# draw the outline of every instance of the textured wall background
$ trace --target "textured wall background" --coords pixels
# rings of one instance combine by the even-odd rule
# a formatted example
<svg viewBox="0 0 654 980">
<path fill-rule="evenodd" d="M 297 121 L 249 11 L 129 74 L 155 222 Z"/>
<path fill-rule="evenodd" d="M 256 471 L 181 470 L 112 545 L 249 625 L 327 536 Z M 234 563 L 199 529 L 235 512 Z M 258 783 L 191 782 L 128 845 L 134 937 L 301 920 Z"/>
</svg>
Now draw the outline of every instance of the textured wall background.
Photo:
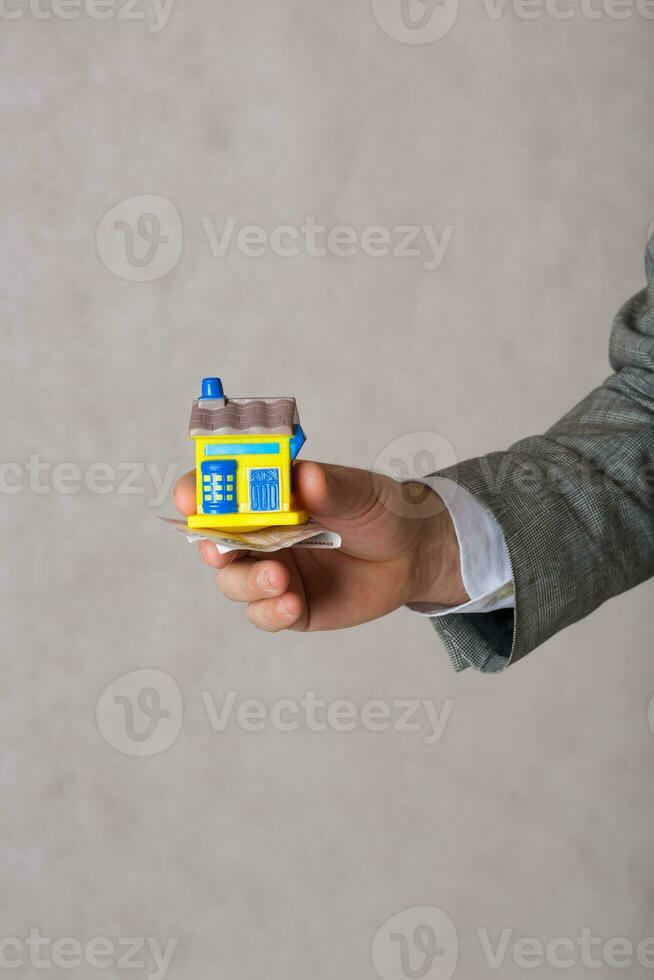
<svg viewBox="0 0 654 980">
<path fill-rule="evenodd" d="M 0 790 L 1 937 L 93 938 L 178 937 L 169 978 L 374 978 L 371 942 L 383 922 L 406 907 L 433 906 L 448 914 L 458 931 L 458 976 L 478 980 L 492 974 L 477 930 L 513 930 L 500 974 L 505 978 L 560 975 L 551 961 L 530 972 L 510 953 L 518 937 L 627 937 L 634 944 L 653 934 L 654 738 L 647 721 L 653 687 L 651 583 L 607 605 L 499 678 L 453 674 L 428 622 L 405 612 L 340 635 L 259 634 L 216 593 L 211 572 L 154 515 L 171 512 L 151 476 L 179 474 L 193 462 L 185 426 L 201 376 L 219 372 L 231 394 L 296 394 L 309 440 L 306 456 L 369 466 L 391 441 L 427 428 L 465 459 L 544 428 L 606 376 L 608 331 L 616 308 L 643 284 L 642 255 L 654 213 L 651 7 L 570 3 L 571 19 L 476 0 L 461 10 L 449 33 L 426 44 L 458 12 L 452 1 L 431 11 L 417 0 L 410 14 L 428 16 L 424 30 L 402 27 L 399 0 L 241 3 L 179 0 L 172 8 L 97 6 L 5 0 L 0 18 L 2 423 L 4 468 L 0 510 L 3 546 Z M 441 265 L 429 271 L 419 257 L 245 255 L 232 244 L 223 257 L 212 254 L 206 227 L 220 234 L 227 217 L 268 230 L 306 221 L 363 228 L 415 224 L 453 230 Z M 248 731 L 232 717 L 223 732 L 214 732 L 205 706 L 212 696 L 218 711 L 229 691 L 271 706 L 280 698 L 368 701 L 423 698 L 452 713 L 434 745 L 423 712 L 418 732 L 276 730 Z M 148 678 L 172 713 L 150 743 L 107 729 L 116 690 L 135 698 L 141 674 L 104 695 L 103 735 L 96 722 L 97 701 L 115 678 L 142 667 L 169 674 L 176 702 L 160 673 Z M 152 958 L 130 973 L 107 954 L 105 971 L 42 946 L 52 976 L 158 976 Z M 446 936 L 447 956 L 430 963 L 413 947 L 412 974 L 449 980 L 456 948 Z M 161 195 L 175 207 L 154 212 L 162 224 L 141 223 L 142 195 Z M 48 976 L 17 944 L 3 945 L 2 956 L 26 961 L 16 976 Z M 410 947 L 424 914 L 408 912 L 400 922 Z M 409 976 L 398 963 L 381 967 L 386 979 Z M 147 734 L 149 694 L 134 724 Z M 124 487 L 127 463 L 140 464 L 131 490 Z M 578 945 L 571 976 L 586 975 Z M 597 946 L 602 978 L 615 971 Z M 623 975 L 651 976 L 643 960 Z M 134 197 L 100 227 L 103 217 L 117 203 Z"/>
</svg>

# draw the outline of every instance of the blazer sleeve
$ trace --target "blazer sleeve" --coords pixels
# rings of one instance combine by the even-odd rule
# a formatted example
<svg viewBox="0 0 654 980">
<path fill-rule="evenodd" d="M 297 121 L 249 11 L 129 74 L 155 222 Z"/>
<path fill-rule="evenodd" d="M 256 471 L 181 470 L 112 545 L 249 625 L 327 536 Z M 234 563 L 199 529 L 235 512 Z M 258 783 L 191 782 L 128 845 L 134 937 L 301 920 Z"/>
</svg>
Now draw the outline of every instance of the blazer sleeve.
<svg viewBox="0 0 654 980">
<path fill-rule="evenodd" d="M 449 615 L 432 620 L 457 671 L 472 666 L 485 672 L 498 672 L 526 655 L 562 629 L 590 614 L 604 601 L 635 586 L 654 575 L 654 238 L 650 239 L 646 259 L 648 287 L 625 304 L 614 321 L 610 344 L 610 361 L 615 373 L 544 434 L 526 438 L 505 451 L 466 461 L 440 473 L 472 492 L 494 517 L 504 533 L 514 580 L 515 608 L 485 614 Z"/>
</svg>

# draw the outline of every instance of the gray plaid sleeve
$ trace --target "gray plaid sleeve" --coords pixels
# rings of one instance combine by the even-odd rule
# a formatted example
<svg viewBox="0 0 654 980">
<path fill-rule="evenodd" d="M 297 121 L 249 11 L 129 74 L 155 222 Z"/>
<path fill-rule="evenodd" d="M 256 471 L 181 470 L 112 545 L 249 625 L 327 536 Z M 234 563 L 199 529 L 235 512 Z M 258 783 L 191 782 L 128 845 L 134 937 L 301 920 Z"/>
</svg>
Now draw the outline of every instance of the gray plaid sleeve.
<svg viewBox="0 0 654 980">
<path fill-rule="evenodd" d="M 615 319 L 610 344 L 610 361 L 615 373 L 544 434 L 522 440 L 506 451 L 467 461 L 441 472 L 476 496 L 498 522 L 503 531 L 511 563 L 515 590 L 515 608 L 484 614 L 455 614 L 432 620 L 457 671 L 471 666 L 486 672 L 498 672 L 535 649 L 559 631 L 586 616 L 606 600 L 654 576 L 654 237 L 649 244 L 646 261 L 648 287 L 625 304 Z"/>
</svg>

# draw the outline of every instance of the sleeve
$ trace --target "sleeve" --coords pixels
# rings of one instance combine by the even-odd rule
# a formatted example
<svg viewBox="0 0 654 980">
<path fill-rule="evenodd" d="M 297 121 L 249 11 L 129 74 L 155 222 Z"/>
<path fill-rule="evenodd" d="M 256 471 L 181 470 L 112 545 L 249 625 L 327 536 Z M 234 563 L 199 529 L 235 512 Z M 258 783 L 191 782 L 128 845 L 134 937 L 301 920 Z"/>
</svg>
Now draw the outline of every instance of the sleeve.
<svg viewBox="0 0 654 980">
<path fill-rule="evenodd" d="M 421 615 L 436 616 L 457 613 L 491 612 L 503 608 L 514 607 L 514 594 L 509 557 L 502 531 L 497 522 L 472 494 L 451 480 L 437 476 L 429 476 L 420 481 L 436 492 L 447 508 L 453 523 L 459 547 L 462 580 L 469 599 L 465 604 L 455 607 L 422 603 L 409 603 L 408 608 Z"/>
<path fill-rule="evenodd" d="M 522 440 L 506 451 L 466 461 L 438 474 L 454 481 L 477 498 L 501 528 L 506 543 L 515 591 L 515 607 L 465 616 L 457 613 L 432 619 L 456 670 L 471 666 L 486 672 L 498 672 L 528 654 L 558 632 L 589 614 L 606 600 L 633 587 L 654 575 L 654 237 L 649 243 L 646 260 L 648 287 L 625 304 L 615 319 L 610 344 L 610 361 L 615 373 L 544 434 Z"/>
</svg>

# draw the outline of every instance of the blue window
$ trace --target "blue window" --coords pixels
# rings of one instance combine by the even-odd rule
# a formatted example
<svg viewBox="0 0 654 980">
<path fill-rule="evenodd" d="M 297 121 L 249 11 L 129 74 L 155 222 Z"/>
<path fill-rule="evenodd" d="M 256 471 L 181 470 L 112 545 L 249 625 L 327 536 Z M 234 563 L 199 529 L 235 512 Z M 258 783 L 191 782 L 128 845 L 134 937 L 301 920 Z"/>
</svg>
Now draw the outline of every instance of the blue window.
<svg viewBox="0 0 654 980">
<path fill-rule="evenodd" d="M 279 511 L 280 489 L 279 468 L 252 468 L 249 473 L 250 511 Z"/>
<path fill-rule="evenodd" d="M 231 460 L 223 460 L 219 461 L 206 461 L 201 464 L 202 490 L 202 506 L 204 514 L 230 514 L 238 512 L 238 507 L 236 487 L 236 462 Z"/>
<path fill-rule="evenodd" d="M 279 453 L 279 443 L 251 443 L 213 444 L 209 443 L 204 445 L 204 452 L 206 456 L 230 456 L 252 454 L 268 454 L 275 455 Z"/>
</svg>

